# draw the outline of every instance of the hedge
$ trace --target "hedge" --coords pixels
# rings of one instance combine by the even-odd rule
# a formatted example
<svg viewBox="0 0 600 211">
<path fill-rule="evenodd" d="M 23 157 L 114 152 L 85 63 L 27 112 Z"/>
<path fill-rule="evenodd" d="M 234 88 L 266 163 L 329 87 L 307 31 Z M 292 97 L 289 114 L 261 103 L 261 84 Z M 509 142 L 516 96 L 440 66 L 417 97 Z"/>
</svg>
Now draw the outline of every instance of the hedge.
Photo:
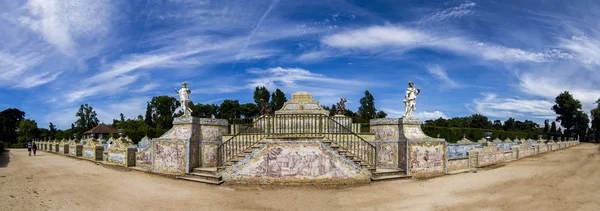
<svg viewBox="0 0 600 211">
<path fill-rule="evenodd" d="M 512 141 L 516 138 L 523 139 L 537 139 L 543 133 L 536 131 L 511 131 L 495 130 L 476 128 L 462 128 L 444 127 L 430 126 L 422 125 L 423 132 L 427 135 L 434 138 L 438 136 L 438 134 L 447 141 L 451 143 L 455 143 L 459 140 L 463 138 L 463 134 L 465 134 L 466 138 L 474 142 L 483 138 L 484 138 L 484 132 L 492 132 L 491 140 L 498 138 L 505 141 L 509 137 Z M 542 138 L 546 138 L 545 134 Z"/>
<path fill-rule="evenodd" d="M 4 142 L 0 142 L 0 154 L 2 154 L 4 150 Z"/>
</svg>

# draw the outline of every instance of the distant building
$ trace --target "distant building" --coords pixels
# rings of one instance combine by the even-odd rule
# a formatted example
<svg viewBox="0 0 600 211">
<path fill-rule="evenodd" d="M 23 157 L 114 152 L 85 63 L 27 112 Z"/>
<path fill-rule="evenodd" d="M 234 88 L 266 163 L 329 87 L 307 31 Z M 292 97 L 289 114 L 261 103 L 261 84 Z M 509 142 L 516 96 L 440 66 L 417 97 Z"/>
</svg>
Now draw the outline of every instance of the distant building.
<svg viewBox="0 0 600 211">
<path fill-rule="evenodd" d="M 103 123 L 83 133 L 85 139 L 86 138 L 105 139 L 107 139 L 112 134 L 118 134 L 119 132 L 118 130 Z"/>
</svg>

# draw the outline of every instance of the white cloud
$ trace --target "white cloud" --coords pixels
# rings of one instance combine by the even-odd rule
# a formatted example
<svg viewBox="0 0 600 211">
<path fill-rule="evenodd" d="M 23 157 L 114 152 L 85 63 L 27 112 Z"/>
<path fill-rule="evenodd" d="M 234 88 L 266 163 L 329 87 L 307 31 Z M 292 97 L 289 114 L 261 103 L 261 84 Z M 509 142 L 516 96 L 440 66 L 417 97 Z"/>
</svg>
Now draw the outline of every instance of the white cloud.
<svg viewBox="0 0 600 211">
<path fill-rule="evenodd" d="M 577 59 L 584 64 L 591 65 L 596 67 L 600 66 L 600 41 L 588 38 L 584 36 L 580 37 L 575 36 L 570 39 L 562 39 L 560 43 L 561 47 L 569 50 L 574 53 Z"/>
<path fill-rule="evenodd" d="M 488 93 L 481 99 L 473 99 L 474 108 L 474 112 L 487 116 L 493 117 L 506 118 L 510 117 L 517 118 L 523 118 L 554 119 L 556 115 L 551 109 L 554 103 L 544 100 L 529 100 L 506 98 L 498 98 L 496 94 Z"/>
<path fill-rule="evenodd" d="M 442 87 L 453 88 L 458 88 L 459 84 L 449 77 L 446 72 L 441 66 L 437 65 L 428 65 L 427 68 L 428 72 L 433 76 L 442 82 L 441 85 Z"/>
<path fill-rule="evenodd" d="M 436 119 L 441 118 L 448 119 L 448 118 L 443 112 L 439 111 L 428 112 L 426 111 L 420 111 L 422 112 L 417 112 L 413 115 L 423 121 L 428 120 Z"/>
<path fill-rule="evenodd" d="M 440 35 L 435 33 L 398 26 L 373 26 L 364 28 L 352 30 L 324 37 L 321 42 L 329 46 L 344 49 L 356 49 L 370 51 L 377 51 L 386 50 L 390 48 L 403 52 L 408 49 L 423 48 L 430 48 L 449 51 L 459 54 L 480 57 L 485 60 L 493 60 L 505 62 L 529 62 L 540 63 L 553 61 L 568 58 L 568 54 L 556 49 L 551 49 L 544 52 L 532 52 L 521 49 L 489 44 L 470 40 L 463 37 L 455 37 L 447 35 Z"/>
<path fill-rule="evenodd" d="M 421 22 L 428 22 L 432 21 L 434 22 L 439 21 L 443 21 L 448 19 L 457 18 L 470 15 L 474 13 L 473 9 L 477 5 L 473 2 L 468 2 L 468 1 L 458 6 L 454 7 L 453 7 L 439 11 L 432 15 L 421 20 Z"/>
<path fill-rule="evenodd" d="M 30 88 L 45 84 L 55 80 L 62 72 L 58 72 L 54 73 L 44 72 L 45 73 L 35 74 L 37 75 L 26 76 L 22 82 L 18 85 L 15 87 L 26 88 Z"/>
<path fill-rule="evenodd" d="M 108 19 L 111 14 L 111 6 L 107 0 L 85 0 L 71 1 L 49 0 L 30 0 L 26 6 L 30 13 L 29 15 L 20 17 L 21 24 L 26 25 L 34 31 L 38 32 L 47 42 L 52 44 L 61 52 L 69 56 L 77 56 L 78 47 L 77 40 L 81 39 L 88 40 L 92 38 L 104 36 L 109 30 L 110 26 Z"/>
</svg>

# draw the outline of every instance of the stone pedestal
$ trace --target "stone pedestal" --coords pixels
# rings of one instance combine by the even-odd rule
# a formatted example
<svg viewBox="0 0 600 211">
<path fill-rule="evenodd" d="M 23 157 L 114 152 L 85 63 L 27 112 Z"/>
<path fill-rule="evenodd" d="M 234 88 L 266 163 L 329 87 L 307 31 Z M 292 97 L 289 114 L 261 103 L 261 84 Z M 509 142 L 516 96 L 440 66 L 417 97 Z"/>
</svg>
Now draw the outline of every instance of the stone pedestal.
<svg viewBox="0 0 600 211">
<path fill-rule="evenodd" d="M 107 161 L 109 164 L 121 166 L 126 167 L 130 167 L 135 166 L 136 156 L 135 157 L 136 149 L 132 144 L 131 140 L 128 138 L 119 138 L 114 140 L 112 144 L 108 147 Z"/>
<path fill-rule="evenodd" d="M 74 139 L 70 145 L 69 143 L 69 155 L 75 157 L 81 157 L 82 155 L 83 146 L 78 142 L 77 143 Z"/>
<path fill-rule="evenodd" d="M 200 118 L 189 116 L 175 118 L 172 128 L 160 137 L 152 140 L 154 152 L 152 166 L 152 171 L 164 174 L 181 175 L 192 172 L 193 168 L 202 166 L 207 167 L 211 167 L 216 166 L 217 157 L 217 148 L 221 143 L 222 136 L 227 133 L 228 120 L 219 119 Z"/>
<path fill-rule="evenodd" d="M 421 129 L 420 120 L 413 117 L 403 118 L 388 118 L 371 120 L 371 133 L 375 133 L 375 140 L 373 143 L 378 147 L 378 167 L 392 167 L 404 169 L 408 175 L 415 177 L 430 177 L 443 175 L 447 172 L 446 155 L 446 141 L 443 139 L 437 139 L 425 135 Z M 396 156 L 397 160 L 392 156 L 385 156 L 390 152 Z"/>
<path fill-rule="evenodd" d="M 84 159 L 95 161 L 102 161 L 103 159 L 103 154 L 104 148 L 97 139 L 91 139 L 89 141 L 88 139 L 86 143 L 83 147 L 83 155 Z"/>
</svg>

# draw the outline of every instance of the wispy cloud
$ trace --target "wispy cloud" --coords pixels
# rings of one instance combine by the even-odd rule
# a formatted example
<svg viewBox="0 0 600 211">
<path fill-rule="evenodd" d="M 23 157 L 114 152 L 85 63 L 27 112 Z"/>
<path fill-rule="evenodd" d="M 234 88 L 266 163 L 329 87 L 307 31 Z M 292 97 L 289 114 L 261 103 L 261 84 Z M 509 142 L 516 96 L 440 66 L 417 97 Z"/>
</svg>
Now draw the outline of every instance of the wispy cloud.
<svg viewBox="0 0 600 211">
<path fill-rule="evenodd" d="M 449 77 L 445 70 L 440 66 L 438 65 L 429 65 L 426 67 L 428 72 L 433 76 L 442 82 L 440 87 L 447 88 L 456 88 L 460 87 L 459 84 Z"/>
<path fill-rule="evenodd" d="M 485 60 L 492 60 L 511 63 L 514 62 L 526 62 L 543 63 L 567 58 L 566 54 L 557 49 L 549 49 L 544 52 L 535 52 L 475 41 L 459 36 L 440 35 L 436 33 L 415 29 L 398 26 L 372 26 L 364 28 L 352 30 L 324 37 L 321 41 L 325 44 L 332 47 L 343 49 L 356 49 L 370 52 L 374 52 L 391 49 L 404 51 L 412 49 L 423 48 L 430 48 L 442 51 L 448 51 L 462 55 L 466 55 L 475 57 L 479 57 Z"/>
<path fill-rule="evenodd" d="M 466 16 L 471 15 L 474 13 L 474 8 L 476 7 L 476 3 L 467 1 L 467 2 L 463 3 L 458 6 L 445 9 L 437 12 L 430 16 L 428 16 L 422 19 L 421 22 L 435 22 L 442 21 L 454 18 L 458 18 Z"/>
<path fill-rule="evenodd" d="M 557 115 L 551 110 L 553 103 L 545 100 L 530 100 L 524 99 L 502 98 L 498 98 L 496 94 L 490 93 L 485 93 L 483 98 L 477 98 L 473 100 L 473 112 L 492 117 L 506 118 L 510 117 L 517 118 L 523 118 L 552 119 Z"/>
</svg>

